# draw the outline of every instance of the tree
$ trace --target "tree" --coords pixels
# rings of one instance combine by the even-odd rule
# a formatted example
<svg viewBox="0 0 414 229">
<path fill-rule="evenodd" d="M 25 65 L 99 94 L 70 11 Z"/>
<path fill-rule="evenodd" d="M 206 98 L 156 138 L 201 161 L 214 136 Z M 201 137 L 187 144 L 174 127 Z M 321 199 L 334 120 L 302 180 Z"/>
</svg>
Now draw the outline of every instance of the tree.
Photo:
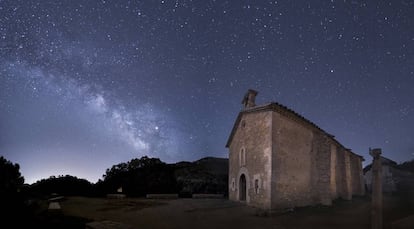
<svg viewBox="0 0 414 229">
<path fill-rule="evenodd" d="M 24 179 L 21 175 L 19 170 L 20 166 L 9 161 L 2 156 L 0 156 L 0 212 L 2 212 L 2 216 L 6 222 L 11 219 L 17 214 L 24 215 L 27 213 L 24 204 L 24 198 L 20 191 L 24 183 Z M 2 219 L 2 224 L 8 225 L 3 220 Z"/>
<path fill-rule="evenodd" d="M 407 161 L 402 163 L 398 165 L 399 170 L 400 169 L 414 173 L 414 158 L 413 160 Z"/>
<path fill-rule="evenodd" d="M 59 195 L 72 196 L 74 195 L 89 196 L 93 194 L 93 185 L 88 181 L 84 179 L 78 178 L 76 176 L 66 175 L 65 176 L 61 175 L 57 176 L 59 177 L 51 176 L 49 178 L 40 180 L 30 186 L 30 192 L 35 195 L 46 196 L 44 195 L 49 195 L 52 193 L 58 193 Z"/>
<path fill-rule="evenodd" d="M 24 178 L 21 175 L 19 170 L 20 168 L 19 164 L 14 164 L 6 159 L 2 156 L 0 158 L 0 195 L 12 195 L 18 192 L 22 186 L 24 182 Z"/>
<path fill-rule="evenodd" d="M 126 163 L 122 163 L 112 166 L 109 170 L 108 168 L 103 176 L 104 180 L 97 183 L 97 186 L 101 193 L 108 193 L 115 192 L 118 187 L 123 187 L 123 192 L 130 196 L 142 196 L 149 193 L 172 193 L 177 192 L 177 186 L 174 174 L 173 167 L 163 162 L 157 158 L 151 158 L 144 156 L 139 159 L 133 159 Z"/>
</svg>

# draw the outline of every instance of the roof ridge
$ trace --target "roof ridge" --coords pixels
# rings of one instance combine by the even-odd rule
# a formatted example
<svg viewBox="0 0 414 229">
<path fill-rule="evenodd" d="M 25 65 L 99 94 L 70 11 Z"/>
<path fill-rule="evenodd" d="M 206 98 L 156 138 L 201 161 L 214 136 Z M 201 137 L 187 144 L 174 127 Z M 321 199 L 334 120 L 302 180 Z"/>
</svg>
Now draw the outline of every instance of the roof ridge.
<svg viewBox="0 0 414 229">
<path fill-rule="evenodd" d="M 284 105 L 280 103 L 276 102 L 270 102 L 262 105 L 258 105 L 253 107 L 243 109 L 240 111 L 232 130 L 228 140 L 225 147 L 229 147 L 231 141 L 239 123 L 242 115 L 246 113 L 270 110 L 276 111 L 287 116 L 288 117 L 296 119 L 320 131 L 327 136 L 333 141 L 340 146 L 351 153 L 362 158 L 364 158 L 363 157 L 353 152 L 352 151 L 351 149 L 347 148 L 340 143 L 336 138 L 335 140 L 335 136 L 327 132 L 311 121 L 295 111 Z"/>
</svg>

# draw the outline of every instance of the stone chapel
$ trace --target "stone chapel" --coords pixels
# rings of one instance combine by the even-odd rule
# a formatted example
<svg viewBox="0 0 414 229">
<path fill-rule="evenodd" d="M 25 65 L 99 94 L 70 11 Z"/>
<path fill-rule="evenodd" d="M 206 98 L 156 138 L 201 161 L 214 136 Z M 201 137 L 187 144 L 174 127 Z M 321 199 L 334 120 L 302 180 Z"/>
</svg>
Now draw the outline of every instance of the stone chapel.
<svg viewBox="0 0 414 229">
<path fill-rule="evenodd" d="M 320 204 L 330 205 L 334 199 L 341 198 L 349 200 L 355 195 L 364 195 L 364 185 L 362 165 L 363 157 L 346 148 L 332 136 L 310 121 L 285 106 L 274 102 L 262 105 L 255 105 L 256 90 L 248 90 L 242 102 L 244 107 L 238 115 L 226 145 L 229 150 L 229 199 L 244 202 L 249 205 L 268 210 Z"/>
</svg>

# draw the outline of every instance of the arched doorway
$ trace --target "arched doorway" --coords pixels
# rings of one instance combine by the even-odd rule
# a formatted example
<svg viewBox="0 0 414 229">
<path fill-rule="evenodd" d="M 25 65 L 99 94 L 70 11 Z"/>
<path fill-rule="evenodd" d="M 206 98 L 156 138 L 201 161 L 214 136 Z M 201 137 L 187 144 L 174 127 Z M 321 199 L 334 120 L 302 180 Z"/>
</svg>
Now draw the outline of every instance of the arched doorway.
<svg viewBox="0 0 414 229">
<path fill-rule="evenodd" d="M 244 174 L 243 173 L 240 177 L 239 184 L 239 200 L 242 201 L 246 201 L 246 178 Z"/>
</svg>

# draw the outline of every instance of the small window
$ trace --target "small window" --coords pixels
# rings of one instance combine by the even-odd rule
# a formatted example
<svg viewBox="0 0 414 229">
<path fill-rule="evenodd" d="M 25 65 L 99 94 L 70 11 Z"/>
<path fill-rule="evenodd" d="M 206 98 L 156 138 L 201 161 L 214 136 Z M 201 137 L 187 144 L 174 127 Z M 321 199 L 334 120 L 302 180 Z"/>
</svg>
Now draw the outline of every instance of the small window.
<svg viewBox="0 0 414 229">
<path fill-rule="evenodd" d="M 259 193 L 259 180 L 257 179 L 255 179 L 254 186 L 256 195 L 257 194 Z"/>
<path fill-rule="evenodd" d="M 247 121 L 243 120 L 241 122 L 241 127 L 244 128 L 245 128 L 246 124 L 246 122 Z"/>
</svg>

